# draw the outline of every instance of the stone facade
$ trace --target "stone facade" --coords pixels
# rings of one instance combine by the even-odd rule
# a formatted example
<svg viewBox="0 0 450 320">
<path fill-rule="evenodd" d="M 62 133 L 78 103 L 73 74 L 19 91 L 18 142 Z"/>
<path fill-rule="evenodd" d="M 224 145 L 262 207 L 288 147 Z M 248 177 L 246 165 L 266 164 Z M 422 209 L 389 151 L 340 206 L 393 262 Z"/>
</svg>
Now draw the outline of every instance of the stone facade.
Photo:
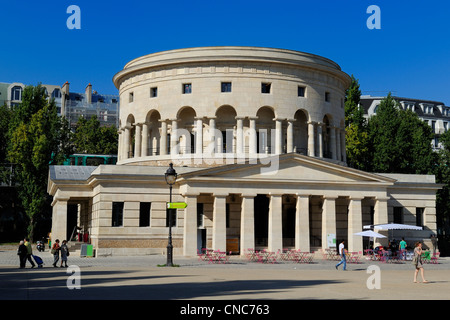
<svg viewBox="0 0 450 320">
<path fill-rule="evenodd" d="M 49 193 L 54 197 L 52 238 L 68 238 L 74 225 L 81 227 L 82 232 L 87 233 L 98 255 L 121 254 L 160 254 L 166 251 L 168 232 L 166 204 L 169 200 L 169 188 L 164 179 L 164 174 L 170 162 L 174 163 L 178 178 L 173 190 L 173 202 L 186 202 L 186 209 L 178 209 L 172 232 L 175 253 L 193 257 L 201 247 L 244 254 L 249 248 L 266 248 L 271 251 L 292 248 L 308 251 L 329 248 L 328 238 L 347 240 L 349 251 L 362 251 L 365 241 L 353 233 L 362 231 L 364 225 L 397 221 L 424 226 L 424 230 L 412 233 L 396 233 L 397 238 L 403 235 L 410 241 L 425 239 L 436 232 L 435 195 L 439 187 L 432 176 L 372 174 L 346 167 L 343 98 L 350 79 L 334 62 L 318 56 L 289 50 L 247 47 L 214 47 L 175 50 L 148 55 L 131 61 L 113 79 L 120 93 L 119 161 L 117 165 L 92 167 L 51 166 L 49 177 Z"/>
</svg>

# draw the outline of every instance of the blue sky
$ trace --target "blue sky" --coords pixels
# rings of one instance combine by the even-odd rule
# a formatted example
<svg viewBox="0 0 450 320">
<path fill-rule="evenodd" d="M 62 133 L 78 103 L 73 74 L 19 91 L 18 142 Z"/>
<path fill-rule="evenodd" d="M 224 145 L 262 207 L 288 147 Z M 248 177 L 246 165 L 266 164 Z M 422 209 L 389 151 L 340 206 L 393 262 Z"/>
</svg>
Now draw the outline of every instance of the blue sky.
<svg viewBox="0 0 450 320">
<path fill-rule="evenodd" d="M 311 1 L 262 0 L 258 1 L 218 0 L 116 1 L 49 0 L 45 1 L 10 1 L 2 3 L 0 14 L 0 82 L 21 82 L 27 84 L 45 83 L 61 85 L 68 80 L 72 92 L 83 92 L 88 83 L 92 83 L 93 89 L 104 94 L 114 94 L 118 92 L 112 82 L 112 77 L 129 61 L 140 56 L 160 51 L 187 47 L 228 45 L 274 47 L 302 51 L 321 55 L 338 63 L 344 72 L 355 75 L 359 80 L 363 93 L 374 95 L 384 95 L 390 91 L 395 95 L 412 98 L 435 100 L 450 104 L 450 1 L 355 0 Z M 66 22 L 71 15 L 65 12 L 70 5 L 78 5 L 81 11 L 81 29 L 68 30 Z M 377 5 L 381 10 L 381 29 L 368 30 L 366 22 L 371 15 L 365 12 L 370 5 Z"/>
</svg>

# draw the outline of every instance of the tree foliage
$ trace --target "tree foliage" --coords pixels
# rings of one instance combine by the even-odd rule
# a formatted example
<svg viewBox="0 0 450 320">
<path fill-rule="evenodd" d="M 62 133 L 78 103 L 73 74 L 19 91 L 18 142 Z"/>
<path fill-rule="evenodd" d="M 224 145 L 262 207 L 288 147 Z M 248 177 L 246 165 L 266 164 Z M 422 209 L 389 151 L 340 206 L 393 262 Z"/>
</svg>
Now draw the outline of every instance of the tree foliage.
<svg viewBox="0 0 450 320">
<path fill-rule="evenodd" d="M 27 86 L 24 90 L 22 103 L 13 109 L 10 129 L 8 135 L 10 139 L 8 146 L 7 159 L 12 163 L 16 164 L 16 178 L 19 197 L 25 212 L 30 220 L 28 231 L 28 236 L 33 239 L 36 218 L 45 213 L 48 199 L 47 190 L 47 184 L 49 165 L 61 163 L 61 159 L 67 158 L 70 148 L 60 142 L 68 141 L 70 135 L 66 121 L 57 115 L 56 105 L 53 99 L 48 102 L 45 87 L 39 86 Z"/>
<path fill-rule="evenodd" d="M 78 121 L 73 140 L 75 147 L 77 153 L 96 154 L 116 154 L 118 146 L 118 138 L 117 129 L 113 126 L 105 127 L 101 127 L 97 117 L 93 116 L 88 120 L 83 117 L 81 117 Z"/>
</svg>

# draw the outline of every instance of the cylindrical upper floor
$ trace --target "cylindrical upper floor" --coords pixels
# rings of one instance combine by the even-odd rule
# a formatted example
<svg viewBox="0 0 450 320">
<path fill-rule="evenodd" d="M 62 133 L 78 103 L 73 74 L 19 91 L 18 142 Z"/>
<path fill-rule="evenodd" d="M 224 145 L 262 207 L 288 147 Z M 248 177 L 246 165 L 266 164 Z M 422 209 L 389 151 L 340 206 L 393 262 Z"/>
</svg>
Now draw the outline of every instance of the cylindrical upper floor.
<svg viewBox="0 0 450 320">
<path fill-rule="evenodd" d="M 120 93 L 120 126 L 124 134 L 120 140 L 122 159 L 141 157 L 167 154 L 169 150 L 161 151 L 161 147 L 170 147 L 170 139 L 161 138 L 162 134 L 170 134 L 172 129 L 185 129 L 194 134 L 201 128 L 206 131 L 192 139 L 203 139 L 197 146 L 204 147 L 208 129 L 213 125 L 213 129 L 221 131 L 233 130 L 232 138 L 233 152 L 240 148 L 248 151 L 252 143 L 238 136 L 239 129 L 250 130 L 255 119 L 254 130 L 281 130 L 271 148 L 283 152 L 289 152 L 296 149 L 310 149 L 313 141 L 316 149 L 328 145 L 328 153 L 335 148 L 336 138 L 344 129 L 344 105 L 345 91 L 350 83 L 350 77 L 333 61 L 316 55 L 290 50 L 253 47 L 202 47 L 167 51 L 147 55 L 133 60 L 112 78 Z M 304 154 L 322 156 L 321 150 L 307 150 Z M 342 161 L 341 150 L 330 157 Z M 139 147 L 131 145 L 137 141 L 144 145 Z M 154 151 L 140 151 L 147 146 Z M 314 124 L 314 128 L 307 128 L 308 124 Z M 342 148 L 343 143 L 339 143 L 338 148 Z M 308 136 L 315 131 L 314 137 Z M 140 136 L 136 140 L 136 131 Z"/>
</svg>

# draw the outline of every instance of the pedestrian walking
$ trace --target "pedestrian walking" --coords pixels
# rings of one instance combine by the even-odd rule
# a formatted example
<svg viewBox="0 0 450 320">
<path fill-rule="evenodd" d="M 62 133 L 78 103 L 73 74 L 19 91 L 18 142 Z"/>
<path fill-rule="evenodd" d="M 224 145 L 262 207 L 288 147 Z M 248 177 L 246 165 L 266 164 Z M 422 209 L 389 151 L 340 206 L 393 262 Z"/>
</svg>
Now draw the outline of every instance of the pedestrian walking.
<svg viewBox="0 0 450 320">
<path fill-rule="evenodd" d="M 27 248 L 24 244 L 24 242 L 22 239 L 19 244 L 18 250 L 17 253 L 19 257 L 19 264 L 21 269 L 26 267 L 25 266 L 27 257 Z"/>
<path fill-rule="evenodd" d="M 33 268 L 35 267 L 35 264 L 32 258 L 32 246 L 29 239 L 25 237 L 24 242 L 25 240 L 24 245 L 25 245 L 27 249 L 27 253 L 26 260 L 28 260 L 32 266 L 30 267 Z"/>
<path fill-rule="evenodd" d="M 406 260 L 406 252 L 407 244 L 403 237 L 402 238 L 402 239 L 399 244 L 399 247 L 402 257 L 403 260 Z"/>
<path fill-rule="evenodd" d="M 413 260 L 412 262 L 416 269 L 415 268 L 414 279 L 414 283 L 417 283 L 417 277 L 419 270 L 421 271 L 421 275 L 423 283 L 427 283 L 428 282 L 424 277 L 424 270 L 422 260 L 422 255 L 423 251 L 421 242 L 416 242 L 414 252 Z"/>
<path fill-rule="evenodd" d="M 437 241 L 438 241 L 437 237 L 433 234 L 431 236 L 431 241 L 433 249 L 433 255 L 436 255 L 437 245 Z"/>
<path fill-rule="evenodd" d="M 61 265 L 59 266 L 63 267 L 63 262 L 65 265 L 65 267 L 68 267 L 67 262 L 67 258 L 69 255 L 69 249 L 67 245 L 67 240 L 63 240 L 60 250 L 61 252 Z"/>
<path fill-rule="evenodd" d="M 52 253 L 54 257 L 54 261 L 53 266 L 56 267 L 58 266 L 56 265 L 59 260 L 59 254 L 60 250 L 59 239 L 56 239 L 54 244 L 52 246 L 51 253 Z"/>
<path fill-rule="evenodd" d="M 338 270 L 338 268 L 342 263 L 343 265 L 343 269 L 344 271 L 347 270 L 346 267 L 346 254 L 345 245 L 345 241 L 343 240 L 339 245 L 339 253 L 341 257 L 341 261 L 334 267 Z"/>
</svg>

